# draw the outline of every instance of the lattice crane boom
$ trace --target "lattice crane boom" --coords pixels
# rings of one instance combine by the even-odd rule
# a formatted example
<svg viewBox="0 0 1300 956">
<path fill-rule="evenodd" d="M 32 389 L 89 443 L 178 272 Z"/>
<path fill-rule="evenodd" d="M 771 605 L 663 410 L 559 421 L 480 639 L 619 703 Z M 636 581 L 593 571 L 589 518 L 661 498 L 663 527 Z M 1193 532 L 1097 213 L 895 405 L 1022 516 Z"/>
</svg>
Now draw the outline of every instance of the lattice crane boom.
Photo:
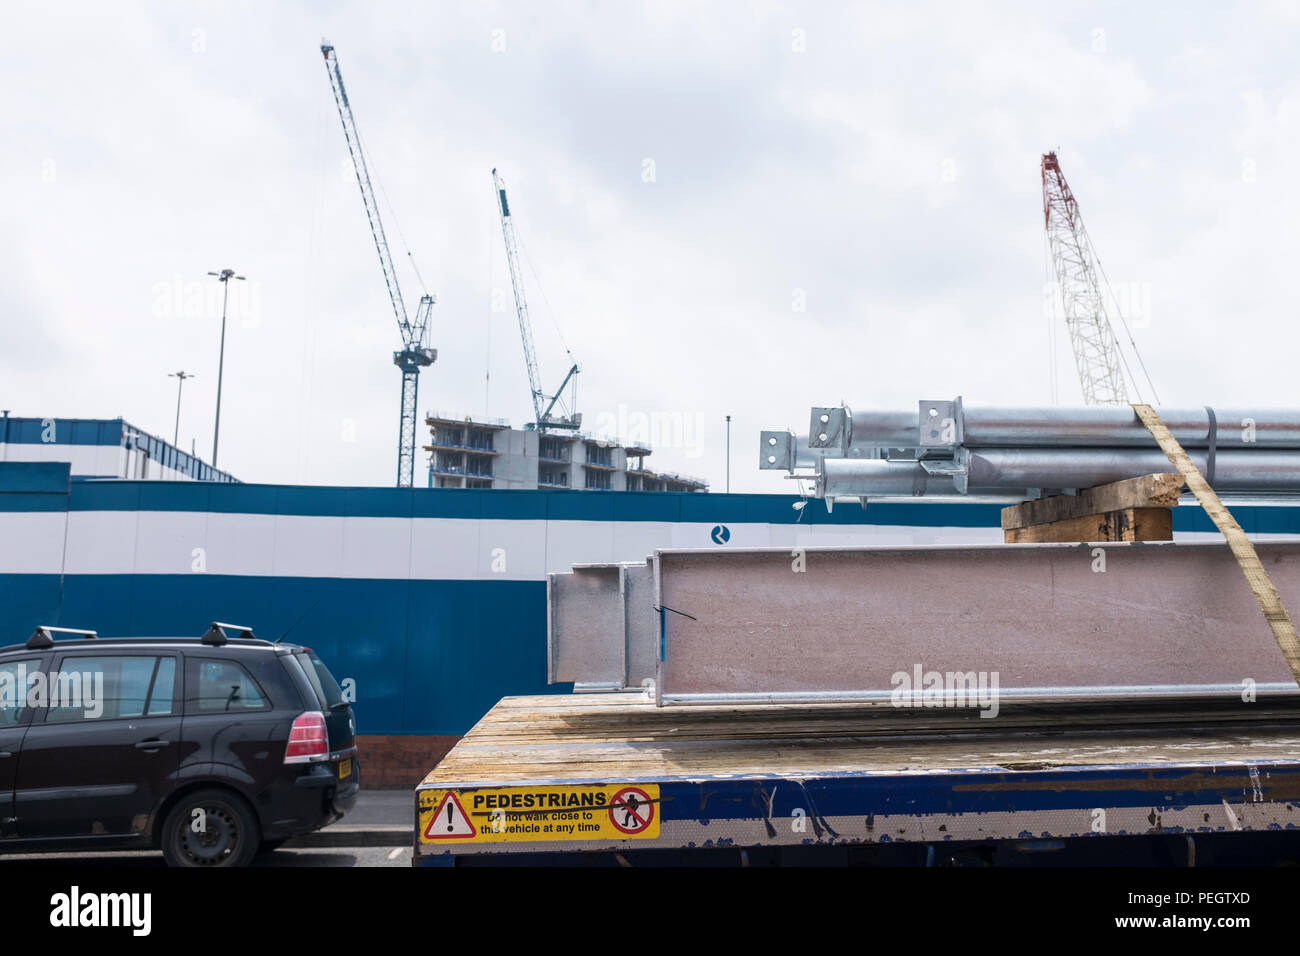
<svg viewBox="0 0 1300 956">
<path fill-rule="evenodd" d="M 513 291 L 537 429 L 542 430 L 557 428 L 575 429 L 580 426 L 581 416 L 574 413 L 570 418 L 554 418 L 551 414 L 565 389 L 580 371 L 576 364 L 571 367 L 554 395 L 549 397 L 542 388 L 523 281 L 522 267 L 519 261 L 518 242 L 508 202 L 504 181 L 494 167 L 492 174 L 496 192 Z"/>
<path fill-rule="evenodd" d="M 321 49 L 369 224 L 402 342 L 402 350 L 393 353 L 393 362 L 402 371 L 401 414 L 399 428 L 398 466 L 397 483 L 400 488 L 413 486 L 418 406 L 418 378 L 420 368 L 430 366 L 436 359 L 436 350 L 426 347 L 426 339 L 434 298 L 426 293 L 420 297 L 413 322 L 409 319 L 394 266 L 357 128 L 333 46 L 322 42 Z"/>
<path fill-rule="evenodd" d="M 1091 405 L 1122 405 L 1129 403 L 1122 353 L 1107 311 L 1099 277 L 1100 265 L 1083 224 L 1076 200 L 1065 178 L 1055 152 L 1043 154 L 1041 165 L 1045 225 L 1050 256 L 1062 298 L 1065 318 L 1085 403 Z"/>
<path fill-rule="evenodd" d="M 544 396 L 541 387 L 531 325 L 518 257 L 517 241 L 503 181 L 495 167 L 492 171 L 494 186 L 496 190 L 511 281 L 534 410 L 535 420 L 541 423 L 543 414 L 542 401 Z"/>
</svg>

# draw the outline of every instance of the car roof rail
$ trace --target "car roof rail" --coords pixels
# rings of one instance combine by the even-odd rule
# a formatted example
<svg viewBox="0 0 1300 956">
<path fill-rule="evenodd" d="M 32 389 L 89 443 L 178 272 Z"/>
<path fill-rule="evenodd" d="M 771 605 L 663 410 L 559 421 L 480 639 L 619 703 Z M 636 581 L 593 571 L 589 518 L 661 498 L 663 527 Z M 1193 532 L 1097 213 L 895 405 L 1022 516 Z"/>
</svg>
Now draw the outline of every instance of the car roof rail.
<svg viewBox="0 0 1300 956">
<path fill-rule="evenodd" d="M 228 631 L 236 631 L 239 639 L 257 640 L 251 628 L 247 626 L 213 621 L 206 633 L 201 636 L 201 643 L 216 646 L 227 644 L 230 639 Z"/>
<path fill-rule="evenodd" d="M 98 639 L 97 631 L 92 630 L 44 625 L 39 625 L 26 643 L 27 649 L 45 649 L 53 646 L 54 642 L 53 635 L 57 633 L 75 634 L 80 635 L 85 639 Z"/>
</svg>

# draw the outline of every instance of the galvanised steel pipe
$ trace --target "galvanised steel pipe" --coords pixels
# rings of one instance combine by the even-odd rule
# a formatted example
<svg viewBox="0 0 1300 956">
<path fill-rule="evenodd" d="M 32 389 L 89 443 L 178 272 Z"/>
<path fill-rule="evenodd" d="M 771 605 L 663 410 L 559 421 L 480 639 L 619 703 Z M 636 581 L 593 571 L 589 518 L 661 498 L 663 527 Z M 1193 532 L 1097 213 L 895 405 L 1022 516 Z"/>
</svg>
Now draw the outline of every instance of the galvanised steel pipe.
<svg viewBox="0 0 1300 956">
<path fill-rule="evenodd" d="M 959 494 L 952 475 L 932 475 L 925 471 L 919 462 L 876 459 L 825 459 L 819 466 L 816 478 L 815 497 L 830 499 L 841 497 L 866 497 L 870 498 L 891 497 L 953 496 Z"/>
<path fill-rule="evenodd" d="M 811 447 L 808 434 L 798 435 L 794 435 L 789 457 L 780 459 L 780 468 L 793 470 L 802 469 L 815 469 L 821 461 L 829 456 L 839 457 L 840 453 L 838 449 Z"/>
<path fill-rule="evenodd" d="M 1154 440 L 1129 407 L 966 407 L 963 414 L 962 444 L 968 447 L 1154 447 Z M 1213 408 L 1217 448 L 1300 448 L 1300 409 Z M 913 447 L 920 443 L 917 412 L 886 412 L 852 409 L 850 441 L 854 446 Z M 1210 412 L 1204 407 L 1189 409 L 1155 409 L 1184 448 L 1204 448 L 1209 446 Z"/>
<path fill-rule="evenodd" d="M 969 486 L 974 490 L 1013 487 L 1039 488 L 1050 477 L 1053 487 L 1084 488 L 1142 475 L 1174 470 L 1168 459 L 1158 448 L 1148 451 L 1136 449 L 985 449 L 971 450 L 968 466 Z M 1216 452 L 1213 469 L 1213 486 L 1220 491 L 1276 492 L 1300 491 L 1300 451 L 1276 450 L 1247 451 L 1236 448 Z M 1204 475 L 1210 475 L 1208 450 L 1189 451 L 1189 456 Z"/>
<path fill-rule="evenodd" d="M 850 444 L 858 446 L 868 446 L 908 448 L 917 446 L 919 439 L 919 420 L 917 411 L 856 410 L 853 406 L 848 406 L 852 411 L 850 422 Z"/>
<path fill-rule="evenodd" d="M 1147 474 L 1169 471 L 1173 469 L 1163 452 L 1121 448 L 1075 449 L 980 448 L 971 450 L 965 465 L 966 487 L 963 493 L 954 474 L 930 474 L 921 462 L 874 459 L 824 459 L 818 468 L 817 497 L 876 497 L 978 495 L 1027 497 L 1032 489 L 1080 489 Z M 1269 449 L 1247 451 L 1239 447 L 1216 452 L 1213 471 L 1213 487 L 1221 493 L 1278 494 L 1300 494 L 1300 451 Z M 1205 475 L 1210 475 L 1208 450 L 1189 450 L 1189 457 Z"/>
<path fill-rule="evenodd" d="M 1099 447 L 1129 446 L 1154 447 L 1154 438 L 1129 407 L 1082 407 L 1078 408 L 994 408 L 965 410 L 965 444 L 969 447 L 1054 446 Z M 1300 449 L 1300 409 L 1275 409 L 1213 408 L 1216 447 L 1255 449 L 1262 447 Z M 1183 448 L 1208 448 L 1210 435 L 1210 409 L 1155 409 Z"/>
</svg>

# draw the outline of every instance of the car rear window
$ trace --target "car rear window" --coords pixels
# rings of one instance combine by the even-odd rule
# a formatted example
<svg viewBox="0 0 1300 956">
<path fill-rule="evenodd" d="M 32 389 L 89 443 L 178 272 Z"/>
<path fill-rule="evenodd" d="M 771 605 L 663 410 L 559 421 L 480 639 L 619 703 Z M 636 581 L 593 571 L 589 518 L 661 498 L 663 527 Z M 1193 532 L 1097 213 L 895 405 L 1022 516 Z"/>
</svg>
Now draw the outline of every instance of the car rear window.
<svg viewBox="0 0 1300 956">
<path fill-rule="evenodd" d="M 199 658 L 187 658 L 186 693 L 186 712 L 193 714 L 232 712 L 269 709 L 269 704 L 259 685 L 242 665 L 235 661 Z"/>
<path fill-rule="evenodd" d="M 296 654 L 323 707 L 329 709 L 344 702 L 342 690 L 324 663 L 311 650 L 303 650 Z"/>
</svg>

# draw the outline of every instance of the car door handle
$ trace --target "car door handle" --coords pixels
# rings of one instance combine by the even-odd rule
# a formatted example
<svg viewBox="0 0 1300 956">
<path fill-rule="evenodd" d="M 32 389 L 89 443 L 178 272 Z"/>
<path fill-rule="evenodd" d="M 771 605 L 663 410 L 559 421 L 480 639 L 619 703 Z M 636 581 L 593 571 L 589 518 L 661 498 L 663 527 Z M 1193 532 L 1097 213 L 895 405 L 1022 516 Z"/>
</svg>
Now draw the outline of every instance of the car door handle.
<svg viewBox="0 0 1300 956">
<path fill-rule="evenodd" d="M 136 749 L 148 750 L 161 748 L 169 745 L 171 741 L 154 739 L 139 742 L 134 745 Z"/>
</svg>

